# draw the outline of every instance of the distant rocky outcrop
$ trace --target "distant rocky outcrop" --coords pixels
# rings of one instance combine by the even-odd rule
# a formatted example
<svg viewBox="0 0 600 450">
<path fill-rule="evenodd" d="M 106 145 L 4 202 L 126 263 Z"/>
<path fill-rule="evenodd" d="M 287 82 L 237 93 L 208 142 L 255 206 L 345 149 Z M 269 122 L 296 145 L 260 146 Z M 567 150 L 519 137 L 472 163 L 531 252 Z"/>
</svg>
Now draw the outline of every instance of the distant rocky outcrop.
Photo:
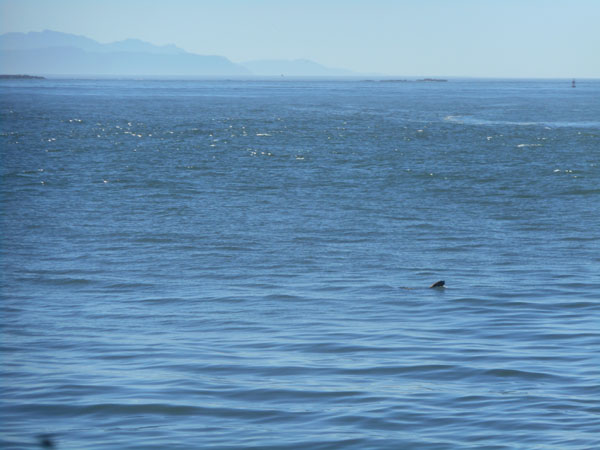
<svg viewBox="0 0 600 450">
<path fill-rule="evenodd" d="M 0 74 L 0 79 L 45 79 L 44 77 L 21 74 Z"/>
</svg>

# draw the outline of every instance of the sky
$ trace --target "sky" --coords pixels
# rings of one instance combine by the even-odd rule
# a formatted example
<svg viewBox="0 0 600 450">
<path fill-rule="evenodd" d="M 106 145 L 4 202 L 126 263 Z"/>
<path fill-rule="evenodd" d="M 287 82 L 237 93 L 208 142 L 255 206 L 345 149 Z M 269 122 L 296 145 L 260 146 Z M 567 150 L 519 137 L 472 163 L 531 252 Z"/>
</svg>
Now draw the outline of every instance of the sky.
<svg viewBox="0 0 600 450">
<path fill-rule="evenodd" d="M 51 30 L 87 36 L 103 43 L 136 38 L 158 45 L 174 44 L 192 53 L 224 56 L 235 62 L 263 59 L 309 59 L 329 67 L 346 68 L 357 72 L 396 76 L 460 76 L 483 77 L 600 78 L 600 0 L 278 0 L 0 0 L 0 33 Z"/>
</svg>

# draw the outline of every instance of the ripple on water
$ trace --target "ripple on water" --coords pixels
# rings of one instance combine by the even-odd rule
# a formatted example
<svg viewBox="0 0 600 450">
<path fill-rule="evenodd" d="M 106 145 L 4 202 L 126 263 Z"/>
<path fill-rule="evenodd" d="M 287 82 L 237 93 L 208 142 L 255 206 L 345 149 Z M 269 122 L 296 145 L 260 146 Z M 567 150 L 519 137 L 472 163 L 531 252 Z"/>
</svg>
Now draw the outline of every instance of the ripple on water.
<svg viewBox="0 0 600 450">
<path fill-rule="evenodd" d="M 50 436 L 59 448 L 430 448 L 599 448 L 598 278 L 598 128 L 597 83 L 589 81 L 577 96 L 554 81 L 454 81 L 442 84 L 299 80 L 160 81 L 152 80 L 42 80 L 34 86 L 1 85 L 2 121 L 2 301 L 2 448 L 39 448 L 43 436 Z M 447 289 L 427 289 L 433 282 L 444 279 Z"/>
</svg>

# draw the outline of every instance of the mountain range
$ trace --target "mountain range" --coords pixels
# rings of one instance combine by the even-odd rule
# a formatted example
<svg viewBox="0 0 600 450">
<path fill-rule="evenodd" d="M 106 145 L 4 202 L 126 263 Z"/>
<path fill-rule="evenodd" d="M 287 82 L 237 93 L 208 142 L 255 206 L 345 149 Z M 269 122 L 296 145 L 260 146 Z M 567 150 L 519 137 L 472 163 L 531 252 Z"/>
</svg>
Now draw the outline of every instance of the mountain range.
<svg viewBox="0 0 600 450">
<path fill-rule="evenodd" d="M 172 45 L 158 46 L 136 39 L 131 39 L 105 44 L 100 43 L 87 37 L 47 30 L 42 32 L 19 33 L 13 32 L 0 35 L 0 73 L 6 74 L 65 75 L 100 76 L 246 76 L 342 76 L 358 75 L 348 70 L 329 68 L 309 60 L 264 60 L 235 63 L 223 56 L 194 54 Z"/>
</svg>

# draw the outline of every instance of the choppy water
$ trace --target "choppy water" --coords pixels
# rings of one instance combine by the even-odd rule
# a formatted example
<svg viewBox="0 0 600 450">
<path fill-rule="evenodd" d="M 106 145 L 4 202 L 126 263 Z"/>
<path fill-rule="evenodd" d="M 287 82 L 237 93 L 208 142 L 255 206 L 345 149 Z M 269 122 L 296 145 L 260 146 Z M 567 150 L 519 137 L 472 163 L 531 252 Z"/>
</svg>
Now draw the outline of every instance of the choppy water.
<svg viewBox="0 0 600 450">
<path fill-rule="evenodd" d="M 148 448 L 388 448 L 591 449 L 600 447 L 600 81 L 580 81 L 574 90 L 568 81 L 451 81 L 447 83 L 389 83 L 346 81 L 132 81 L 16 80 L 0 83 L 2 178 L 2 448 L 37 448 L 44 433 L 61 449 Z M 446 280 L 447 289 L 426 288 L 438 279 Z"/>
</svg>

